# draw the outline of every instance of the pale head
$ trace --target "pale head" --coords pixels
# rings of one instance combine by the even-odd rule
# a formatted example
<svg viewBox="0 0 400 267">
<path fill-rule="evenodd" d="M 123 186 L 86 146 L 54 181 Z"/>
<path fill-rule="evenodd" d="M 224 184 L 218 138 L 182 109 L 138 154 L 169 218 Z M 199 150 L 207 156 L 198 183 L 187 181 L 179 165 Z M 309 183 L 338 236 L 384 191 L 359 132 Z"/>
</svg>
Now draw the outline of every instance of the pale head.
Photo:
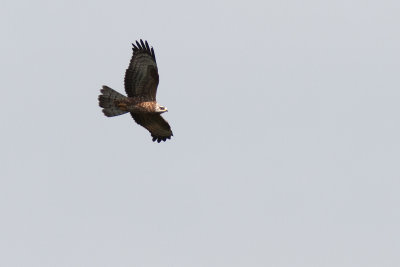
<svg viewBox="0 0 400 267">
<path fill-rule="evenodd" d="M 155 111 L 158 113 L 163 113 L 168 111 L 168 109 L 166 107 L 162 106 L 157 103 L 156 106 Z"/>
</svg>

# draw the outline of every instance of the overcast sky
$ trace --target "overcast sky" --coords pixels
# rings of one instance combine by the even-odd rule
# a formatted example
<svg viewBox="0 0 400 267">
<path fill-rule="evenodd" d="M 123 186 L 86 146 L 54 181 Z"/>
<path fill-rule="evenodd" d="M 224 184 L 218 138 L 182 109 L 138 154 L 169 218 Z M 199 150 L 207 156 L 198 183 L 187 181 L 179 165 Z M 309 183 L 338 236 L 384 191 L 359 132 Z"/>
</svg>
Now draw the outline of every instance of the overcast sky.
<svg viewBox="0 0 400 267">
<path fill-rule="evenodd" d="M 400 125 L 400 64 L 399 1 L 340 0 L 336 1 L 296 0 L 278 1 L 30 1 L 2 0 L 0 11 L 1 46 L 0 55 L 1 80 L 0 221 L 0 266 L 45 267 L 126 267 L 168 266 L 172 267 L 233 266 L 352 266 L 400 266 Z M 155 49 L 160 76 L 157 100 L 170 111 L 163 115 L 171 125 L 175 137 L 164 143 L 153 143 L 148 132 L 134 123 L 129 115 L 111 118 L 105 117 L 98 106 L 97 97 L 102 84 L 123 92 L 123 77 L 131 56 L 131 43 L 140 38 L 147 40 Z"/>
</svg>

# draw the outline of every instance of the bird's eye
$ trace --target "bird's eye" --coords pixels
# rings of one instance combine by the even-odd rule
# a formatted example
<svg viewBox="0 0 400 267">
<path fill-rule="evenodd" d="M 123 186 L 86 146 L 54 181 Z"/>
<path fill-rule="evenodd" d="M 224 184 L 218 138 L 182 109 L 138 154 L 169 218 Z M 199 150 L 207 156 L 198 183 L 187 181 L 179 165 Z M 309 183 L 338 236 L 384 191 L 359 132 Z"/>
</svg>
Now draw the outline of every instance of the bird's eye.
<svg viewBox="0 0 400 267">
<path fill-rule="evenodd" d="M 160 110 L 164 110 L 166 108 L 164 107 L 160 107 Z"/>
</svg>

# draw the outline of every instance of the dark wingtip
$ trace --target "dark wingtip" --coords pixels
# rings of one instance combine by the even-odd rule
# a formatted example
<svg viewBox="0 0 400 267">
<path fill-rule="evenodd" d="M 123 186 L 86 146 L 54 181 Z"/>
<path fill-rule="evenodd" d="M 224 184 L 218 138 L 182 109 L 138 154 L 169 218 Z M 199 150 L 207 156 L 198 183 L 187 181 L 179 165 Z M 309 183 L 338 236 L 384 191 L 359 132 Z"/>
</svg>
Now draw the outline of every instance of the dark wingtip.
<svg viewBox="0 0 400 267">
<path fill-rule="evenodd" d="M 136 40 L 136 44 L 139 49 L 143 49 L 142 48 L 139 42 Z"/>
<path fill-rule="evenodd" d="M 171 139 L 171 136 L 156 136 L 152 135 L 152 140 L 153 142 L 157 141 L 159 144 L 161 141 L 165 141 L 164 142 L 168 140 L 166 139 Z"/>
<path fill-rule="evenodd" d="M 133 52 L 144 51 L 151 55 L 154 60 L 155 61 L 156 61 L 155 54 L 153 47 L 152 47 L 148 44 L 147 40 L 143 41 L 143 39 L 139 39 L 141 40 L 136 40 L 135 43 L 132 43 L 132 48 Z"/>
<path fill-rule="evenodd" d="M 151 51 L 148 43 L 147 40 L 145 42 L 146 50 L 151 53 Z"/>
</svg>

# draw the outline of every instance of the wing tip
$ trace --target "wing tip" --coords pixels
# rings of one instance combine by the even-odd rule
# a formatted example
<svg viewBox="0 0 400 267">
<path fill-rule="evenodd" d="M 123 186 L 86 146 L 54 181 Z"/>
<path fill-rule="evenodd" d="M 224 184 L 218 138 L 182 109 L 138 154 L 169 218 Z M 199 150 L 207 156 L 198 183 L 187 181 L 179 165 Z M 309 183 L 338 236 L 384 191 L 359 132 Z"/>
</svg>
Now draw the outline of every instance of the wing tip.
<svg viewBox="0 0 400 267">
<path fill-rule="evenodd" d="M 159 143 L 162 141 L 164 141 L 164 142 L 168 140 L 166 139 L 171 139 L 172 135 L 173 136 L 172 132 L 170 136 L 156 136 L 152 135 L 152 141 L 154 142 L 158 141 L 156 142 Z"/>
<path fill-rule="evenodd" d="M 132 43 L 132 48 L 134 52 L 136 52 L 143 51 L 147 53 L 156 61 L 155 54 L 153 47 L 149 45 L 148 41 L 147 40 L 143 41 L 143 39 L 138 39 L 140 40 L 136 40 L 135 43 Z"/>
</svg>

